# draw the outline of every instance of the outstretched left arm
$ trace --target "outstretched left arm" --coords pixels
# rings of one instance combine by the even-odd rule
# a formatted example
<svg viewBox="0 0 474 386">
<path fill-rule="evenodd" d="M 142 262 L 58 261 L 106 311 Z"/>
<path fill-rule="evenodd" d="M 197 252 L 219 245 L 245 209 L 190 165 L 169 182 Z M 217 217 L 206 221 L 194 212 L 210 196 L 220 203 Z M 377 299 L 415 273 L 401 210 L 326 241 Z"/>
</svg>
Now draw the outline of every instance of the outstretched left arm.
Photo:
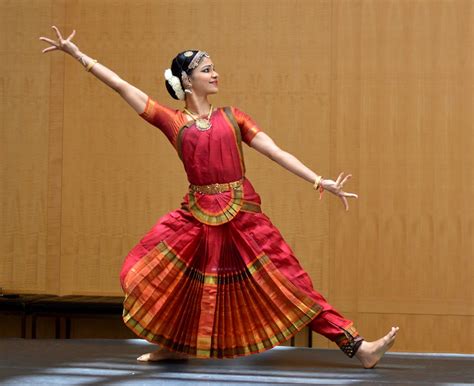
<svg viewBox="0 0 474 386">
<path fill-rule="evenodd" d="M 319 179 L 318 175 L 307 167 L 293 155 L 279 148 L 271 138 L 265 133 L 261 131 L 257 133 L 250 143 L 251 147 L 263 154 L 289 171 L 313 184 Z M 325 190 L 327 190 L 341 198 L 347 211 L 349 208 L 347 198 L 348 197 L 358 198 L 357 194 L 344 192 L 342 189 L 344 184 L 351 177 L 350 173 L 343 178 L 343 173 L 341 173 L 336 181 L 328 179 L 322 179 L 320 182 Z"/>
</svg>

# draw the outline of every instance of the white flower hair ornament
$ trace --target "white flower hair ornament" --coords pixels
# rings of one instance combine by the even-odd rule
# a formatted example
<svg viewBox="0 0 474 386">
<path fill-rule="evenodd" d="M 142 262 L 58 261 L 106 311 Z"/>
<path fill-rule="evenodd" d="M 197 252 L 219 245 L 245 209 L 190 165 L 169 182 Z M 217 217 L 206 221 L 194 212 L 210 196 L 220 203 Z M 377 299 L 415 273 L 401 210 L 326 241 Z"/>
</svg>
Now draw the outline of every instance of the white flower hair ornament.
<svg viewBox="0 0 474 386">
<path fill-rule="evenodd" d="M 180 81 L 178 77 L 173 75 L 171 69 L 166 69 L 164 73 L 164 76 L 167 82 L 169 83 L 179 100 L 184 100 L 185 98 L 185 94 L 181 86 L 181 85 Z"/>
</svg>

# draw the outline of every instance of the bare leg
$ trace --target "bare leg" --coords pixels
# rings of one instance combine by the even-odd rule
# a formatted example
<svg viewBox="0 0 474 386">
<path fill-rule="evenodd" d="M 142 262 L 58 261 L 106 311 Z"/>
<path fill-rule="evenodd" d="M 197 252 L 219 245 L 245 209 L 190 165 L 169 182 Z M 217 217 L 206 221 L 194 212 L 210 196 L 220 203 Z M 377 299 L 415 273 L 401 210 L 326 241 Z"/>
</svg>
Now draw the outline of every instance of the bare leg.
<svg viewBox="0 0 474 386">
<path fill-rule="evenodd" d="M 159 349 L 153 352 L 144 354 L 137 358 L 138 361 L 145 362 L 154 362 L 164 360 L 184 360 L 188 358 L 188 356 L 184 354 L 173 352 L 162 347 L 159 348 Z"/>
<path fill-rule="evenodd" d="M 375 341 L 371 342 L 363 341 L 356 354 L 355 355 L 359 360 L 362 364 L 365 369 L 374 368 L 386 351 L 390 349 L 394 343 L 396 335 L 400 327 L 392 327 L 391 331 L 387 334 L 381 338 Z"/>
</svg>

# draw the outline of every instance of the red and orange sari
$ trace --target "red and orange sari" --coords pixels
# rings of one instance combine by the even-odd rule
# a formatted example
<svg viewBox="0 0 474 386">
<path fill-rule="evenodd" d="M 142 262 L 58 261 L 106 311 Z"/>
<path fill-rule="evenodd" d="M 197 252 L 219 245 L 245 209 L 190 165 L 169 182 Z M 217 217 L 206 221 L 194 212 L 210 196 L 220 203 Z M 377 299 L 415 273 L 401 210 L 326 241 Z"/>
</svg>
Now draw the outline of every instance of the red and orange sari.
<svg viewBox="0 0 474 386">
<path fill-rule="evenodd" d="M 277 229 L 260 209 L 261 200 L 249 180 L 245 178 L 245 165 L 242 150 L 242 141 L 248 144 L 260 130 L 253 120 L 237 108 L 218 108 L 211 115 L 212 128 L 202 132 L 180 111 L 167 108 L 148 98 L 145 111 L 140 115 L 163 132 L 175 148 L 184 165 L 190 185 L 190 191 L 184 196 L 181 208 L 164 215 L 130 252 L 125 258 L 120 279 L 125 294 L 123 321 L 140 337 L 175 351 L 202 358 L 228 358 L 262 352 L 286 341 L 314 319 L 323 308 L 308 276 Z M 233 183 L 227 191 L 213 192 L 211 184 Z"/>
</svg>

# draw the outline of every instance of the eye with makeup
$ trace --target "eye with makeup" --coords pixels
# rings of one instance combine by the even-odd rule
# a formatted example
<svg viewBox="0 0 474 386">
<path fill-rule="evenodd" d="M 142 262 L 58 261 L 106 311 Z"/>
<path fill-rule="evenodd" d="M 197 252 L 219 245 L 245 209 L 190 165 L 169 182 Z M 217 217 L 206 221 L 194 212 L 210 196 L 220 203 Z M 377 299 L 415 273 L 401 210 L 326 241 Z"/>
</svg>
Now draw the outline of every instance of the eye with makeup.
<svg viewBox="0 0 474 386">
<path fill-rule="evenodd" d="M 210 71 L 210 67 L 205 67 L 207 68 L 204 68 L 202 72 L 209 72 Z M 216 71 L 216 69 L 214 66 L 213 70 Z"/>
</svg>

